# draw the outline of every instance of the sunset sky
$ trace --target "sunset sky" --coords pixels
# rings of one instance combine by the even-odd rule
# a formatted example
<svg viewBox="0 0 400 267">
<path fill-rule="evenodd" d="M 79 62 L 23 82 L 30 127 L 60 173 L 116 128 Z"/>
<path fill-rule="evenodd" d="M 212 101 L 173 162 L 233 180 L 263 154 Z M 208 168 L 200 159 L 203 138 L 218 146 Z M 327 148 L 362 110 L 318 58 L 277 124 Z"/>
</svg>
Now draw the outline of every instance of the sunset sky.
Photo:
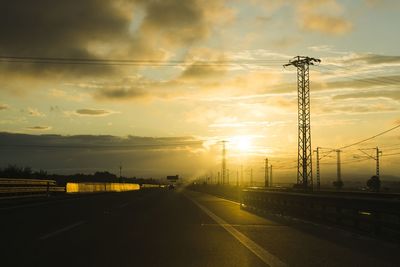
<svg viewBox="0 0 400 267">
<path fill-rule="evenodd" d="M 178 173 L 187 177 L 215 173 L 220 169 L 221 140 L 227 140 L 228 166 L 235 178 L 239 165 L 254 169 L 255 179 L 262 180 L 263 159 L 267 156 L 276 168 L 277 181 L 295 181 L 297 144 L 297 94 L 295 69 L 281 67 L 294 56 L 305 55 L 322 59 L 320 66 L 311 66 L 312 146 L 338 148 L 374 135 L 400 123 L 400 53 L 399 48 L 400 2 L 393 0 L 216 0 L 212 1 L 200 0 L 121 0 L 47 1 L 1 1 L 0 20 L 0 106 L 1 147 L 0 166 L 15 163 L 60 173 L 89 172 L 101 169 L 116 172 L 121 161 L 124 168 L 124 174 L 149 177 L 161 177 Z M 356 171 L 367 178 L 374 173 L 374 160 L 351 163 L 363 154 L 356 149 L 380 146 L 385 155 L 400 152 L 400 129 L 343 152 L 344 176 L 352 177 Z M 3 57 L 138 60 L 136 65 L 100 65 L 11 62 Z M 399 176 L 398 156 L 394 155 L 382 158 L 382 174 Z M 329 155 L 324 159 L 323 174 L 334 180 L 334 159 Z"/>
</svg>

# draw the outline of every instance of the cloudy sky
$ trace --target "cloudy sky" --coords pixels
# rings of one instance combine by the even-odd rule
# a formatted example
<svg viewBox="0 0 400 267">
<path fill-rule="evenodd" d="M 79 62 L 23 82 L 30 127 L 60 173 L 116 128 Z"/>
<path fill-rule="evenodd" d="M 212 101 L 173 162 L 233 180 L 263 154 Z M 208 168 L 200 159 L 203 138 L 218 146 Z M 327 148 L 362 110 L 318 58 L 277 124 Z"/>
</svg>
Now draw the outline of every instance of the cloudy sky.
<svg viewBox="0 0 400 267">
<path fill-rule="evenodd" d="M 256 178 L 261 180 L 263 160 L 267 155 L 276 167 L 277 180 L 294 181 L 297 143 L 297 108 L 296 75 L 294 68 L 285 68 L 281 66 L 296 55 L 305 55 L 322 59 L 320 66 L 311 66 L 312 142 L 314 147 L 337 148 L 373 135 L 395 126 L 400 122 L 400 57 L 398 32 L 400 5 L 396 0 L 184 0 L 83 0 L 79 2 L 39 0 L 35 1 L 1 0 L 0 21 L 0 104 L 1 148 L 0 165 L 14 163 L 66 173 L 78 171 L 89 172 L 101 168 L 116 172 L 120 161 L 125 167 L 125 174 L 160 177 L 167 174 L 182 173 L 189 177 L 219 171 L 220 140 L 228 140 L 228 167 L 234 177 L 240 165 L 244 165 L 245 173 L 253 167 Z M 399 132 L 394 131 L 344 152 L 343 159 L 347 164 L 343 174 L 350 176 L 361 170 L 367 175 L 374 174 L 374 160 L 353 162 L 364 155 L 357 149 L 380 146 L 387 155 L 400 152 Z M 399 176 L 398 157 L 394 155 L 383 158 L 383 174 Z M 329 155 L 324 160 L 325 175 L 334 177 L 334 158 Z"/>
</svg>

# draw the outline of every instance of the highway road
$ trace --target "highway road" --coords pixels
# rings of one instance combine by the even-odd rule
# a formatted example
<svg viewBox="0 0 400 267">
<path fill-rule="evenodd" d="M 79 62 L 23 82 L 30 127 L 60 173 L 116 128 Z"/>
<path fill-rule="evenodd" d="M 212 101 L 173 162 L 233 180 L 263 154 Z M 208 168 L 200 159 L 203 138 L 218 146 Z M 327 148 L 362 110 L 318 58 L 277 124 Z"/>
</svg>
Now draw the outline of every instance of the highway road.
<svg viewBox="0 0 400 267">
<path fill-rule="evenodd" d="M 131 192 L 91 195 L 41 202 L 0 205 L 1 266 L 205 266 L 367 266 L 400 266 L 400 250 L 398 245 L 363 237 L 341 230 L 313 224 L 288 218 L 263 218 L 240 209 L 237 203 L 201 193 L 184 190 L 149 189 Z"/>
</svg>

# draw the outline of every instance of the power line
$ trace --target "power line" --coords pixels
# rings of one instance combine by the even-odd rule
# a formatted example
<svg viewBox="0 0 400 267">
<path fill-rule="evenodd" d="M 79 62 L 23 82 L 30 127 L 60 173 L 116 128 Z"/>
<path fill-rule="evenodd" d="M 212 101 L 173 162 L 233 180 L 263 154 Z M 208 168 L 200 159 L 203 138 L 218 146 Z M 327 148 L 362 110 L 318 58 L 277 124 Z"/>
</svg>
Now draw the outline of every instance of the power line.
<svg viewBox="0 0 400 267">
<path fill-rule="evenodd" d="M 362 140 L 339 148 L 339 149 L 343 149 L 357 145 L 373 139 L 389 132 L 394 130 L 398 128 L 400 128 L 400 124 L 396 126 L 387 130 L 377 134 L 373 136 Z"/>
<path fill-rule="evenodd" d="M 346 164 L 356 163 L 366 161 L 371 159 L 369 158 L 364 158 L 362 159 L 350 160 L 341 162 L 341 165 Z M 337 165 L 337 162 L 326 162 L 324 163 L 319 163 L 322 165 Z"/>
<path fill-rule="evenodd" d="M 388 84 L 391 85 L 399 85 L 400 81 L 393 79 L 393 76 L 382 76 L 376 77 L 375 78 L 370 75 L 368 77 L 359 75 L 354 75 L 352 76 L 345 76 L 342 78 L 353 80 L 353 81 L 365 83 L 371 85 L 382 85 L 382 83 Z M 322 66 L 322 70 L 323 69 L 330 71 L 335 71 L 335 70 L 331 68 L 326 66 Z M 361 77 L 358 79 L 352 77 L 354 77 Z M 351 69 L 346 69 L 349 71 L 351 71 Z M 394 77 L 398 77 L 396 76 L 394 76 Z M 348 73 L 347 71 L 346 74 Z"/>
<path fill-rule="evenodd" d="M 389 76 L 390 77 L 385 76 L 381 77 L 383 76 L 378 76 L 375 78 L 373 79 L 379 80 L 384 79 L 393 81 L 399 84 L 400 80 L 394 79 L 393 78 Z M 335 65 L 335 67 L 343 69 L 347 71 L 351 71 L 353 70 L 347 67 Z M 371 77 L 371 74 L 367 73 L 365 74 L 369 76 L 367 76 L 357 75 L 355 76 L 364 77 Z M 344 71 L 343 72 L 344 74 Z"/>
<path fill-rule="evenodd" d="M 387 156 L 400 155 L 400 153 L 393 153 L 389 154 L 382 154 L 382 156 Z"/>
<path fill-rule="evenodd" d="M 224 60 L 198 60 L 190 62 L 183 60 L 167 60 L 169 61 L 161 60 L 139 59 L 109 59 L 87 58 L 76 58 L 54 57 L 41 57 L 19 56 L 10 56 L 0 55 L 0 62 L 11 63 L 21 63 L 44 64 L 65 64 L 88 65 L 102 65 L 109 66 L 107 65 L 128 66 L 194 66 L 198 67 L 207 66 L 221 66 L 244 65 L 271 66 L 278 66 L 285 62 L 284 60 L 270 59 L 246 59 Z"/>
</svg>

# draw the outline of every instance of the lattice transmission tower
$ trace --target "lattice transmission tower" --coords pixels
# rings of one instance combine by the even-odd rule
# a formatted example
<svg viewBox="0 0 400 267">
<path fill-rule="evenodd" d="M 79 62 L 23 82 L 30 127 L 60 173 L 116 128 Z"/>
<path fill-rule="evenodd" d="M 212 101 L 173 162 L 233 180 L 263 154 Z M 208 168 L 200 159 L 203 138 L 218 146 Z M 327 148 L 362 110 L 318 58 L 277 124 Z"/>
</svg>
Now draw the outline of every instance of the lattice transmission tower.
<svg viewBox="0 0 400 267">
<path fill-rule="evenodd" d="M 225 184 L 226 182 L 226 176 L 227 172 L 226 167 L 226 142 L 228 142 L 224 140 L 220 142 L 222 143 L 222 164 L 221 168 L 222 178 L 222 184 Z"/>
<path fill-rule="evenodd" d="M 310 115 L 310 94 L 309 71 L 309 65 L 316 65 L 322 61 L 319 59 L 302 56 L 298 56 L 289 61 L 289 63 L 284 65 L 285 67 L 294 65 L 297 69 L 297 78 L 298 100 L 298 156 L 297 179 L 297 185 L 305 189 L 313 189 L 312 170 L 312 155 L 311 138 Z"/>
</svg>

